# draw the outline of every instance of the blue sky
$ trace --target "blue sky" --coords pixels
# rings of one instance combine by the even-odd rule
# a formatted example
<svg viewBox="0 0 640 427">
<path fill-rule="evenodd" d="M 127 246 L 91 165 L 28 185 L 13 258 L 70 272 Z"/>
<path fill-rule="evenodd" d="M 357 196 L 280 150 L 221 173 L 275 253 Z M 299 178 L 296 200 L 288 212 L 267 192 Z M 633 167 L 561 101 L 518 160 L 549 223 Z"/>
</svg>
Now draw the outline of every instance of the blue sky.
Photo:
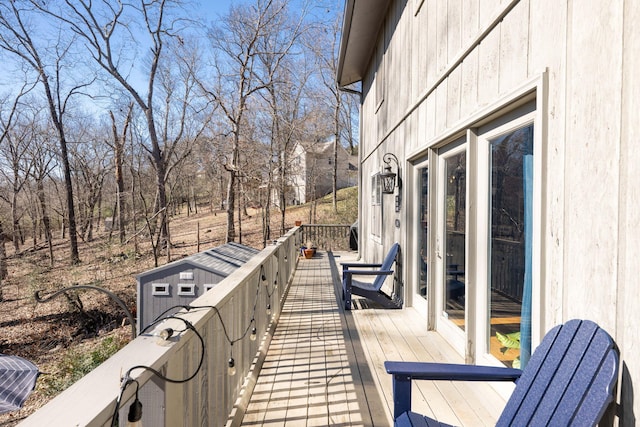
<svg viewBox="0 0 640 427">
<path fill-rule="evenodd" d="M 214 19 L 218 16 L 226 14 L 234 0 L 200 0 L 200 8 L 204 16 L 206 16 L 208 21 Z M 238 3 L 238 0 L 234 1 Z"/>
</svg>

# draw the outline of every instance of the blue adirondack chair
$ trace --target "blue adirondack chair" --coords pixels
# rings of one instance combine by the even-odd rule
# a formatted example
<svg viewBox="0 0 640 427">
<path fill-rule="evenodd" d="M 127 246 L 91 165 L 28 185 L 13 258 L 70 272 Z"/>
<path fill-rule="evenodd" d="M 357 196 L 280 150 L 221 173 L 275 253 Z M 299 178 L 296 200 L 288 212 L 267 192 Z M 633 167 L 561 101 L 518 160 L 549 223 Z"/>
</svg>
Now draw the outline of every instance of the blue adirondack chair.
<svg viewBox="0 0 640 427">
<path fill-rule="evenodd" d="M 359 295 L 371 299 L 386 308 L 402 308 L 402 301 L 395 295 L 389 296 L 382 291 L 382 287 L 387 276 L 391 275 L 393 271 L 391 268 L 396 259 L 399 248 L 399 244 L 395 243 L 391 248 L 381 264 L 375 263 L 342 263 L 342 268 L 343 298 L 346 310 L 350 310 L 352 305 L 352 295 Z M 359 282 L 354 280 L 352 276 L 376 276 L 373 283 Z"/>
<path fill-rule="evenodd" d="M 510 368 L 428 363 L 400 362 L 386 361 L 385 366 L 387 372 L 393 375 L 394 415 L 395 426 L 447 426 L 434 420 L 411 411 L 411 379 L 434 380 L 490 381 L 517 381 L 516 386 L 497 423 L 498 426 L 594 426 L 599 422 L 608 406 L 614 399 L 619 363 L 618 349 L 610 336 L 595 323 L 587 320 L 571 320 L 550 330 L 534 353 L 523 371 Z"/>
</svg>

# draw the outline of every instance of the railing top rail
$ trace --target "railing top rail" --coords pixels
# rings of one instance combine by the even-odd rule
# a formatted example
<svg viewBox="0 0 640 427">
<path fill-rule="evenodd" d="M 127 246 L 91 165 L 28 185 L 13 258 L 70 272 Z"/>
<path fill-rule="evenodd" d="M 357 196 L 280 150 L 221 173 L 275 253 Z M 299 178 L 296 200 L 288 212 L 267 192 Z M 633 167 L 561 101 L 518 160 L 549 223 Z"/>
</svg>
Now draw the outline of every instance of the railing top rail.
<svg viewBox="0 0 640 427">
<path fill-rule="evenodd" d="M 349 224 L 308 224 L 304 223 L 303 222 L 302 227 L 328 227 L 326 228 L 335 227 L 351 227 L 351 225 Z"/>
</svg>

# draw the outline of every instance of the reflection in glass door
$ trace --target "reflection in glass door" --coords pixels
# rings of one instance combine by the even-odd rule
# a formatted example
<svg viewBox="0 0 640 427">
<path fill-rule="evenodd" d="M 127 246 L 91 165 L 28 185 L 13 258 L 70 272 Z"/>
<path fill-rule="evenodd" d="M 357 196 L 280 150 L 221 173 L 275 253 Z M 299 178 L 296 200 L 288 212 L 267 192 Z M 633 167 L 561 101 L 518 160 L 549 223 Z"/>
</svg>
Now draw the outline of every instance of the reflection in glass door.
<svg viewBox="0 0 640 427">
<path fill-rule="evenodd" d="M 427 299 L 428 279 L 428 226 L 429 222 L 428 185 L 428 167 L 420 168 L 420 213 L 419 245 L 420 251 L 418 263 L 419 263 L 419 285 L 418 293 L 422 298 Z"/>
<path fill-rule="evenodd" d="M 461 329 L 465 331 L 465 251 L 466 233 L 465 229 L 466 215 L 466 152 L 462 151 L 444 159 L 444 178 L 446 179 L 444 195 L 444 239 L 442 251 L 445 277 L 442 282 L 444 286 L 443 293 L 443 311 L 446 318 Z"/>
<path fill-rule="evenodd" d="M 490 353 L 507 365 L 519 368 L 526 365 L 531 348 L 532 226 L 533 209 L 532 205 L 533 183 L 533 123 L 490 140 L 491 223 L 490 238 L 490 281 L 489 285 L 491 326 L 489 330 Z"/>
</svg>

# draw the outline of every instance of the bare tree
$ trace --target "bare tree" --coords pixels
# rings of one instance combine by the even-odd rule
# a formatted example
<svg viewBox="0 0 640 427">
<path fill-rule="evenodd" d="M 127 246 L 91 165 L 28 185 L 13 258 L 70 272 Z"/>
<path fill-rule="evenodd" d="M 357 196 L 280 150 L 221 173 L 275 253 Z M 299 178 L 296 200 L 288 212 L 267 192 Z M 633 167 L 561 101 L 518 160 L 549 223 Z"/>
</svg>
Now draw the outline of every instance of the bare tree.
<svg viewBox="0 0 640 427">
<path fill-rule="evenodd" d="M 123 169 L 125 158 L 124 159 L 127 134 L 132 117 L 134 103 L 130 103 L 127 107 L 122 130 L 120 133 L 118 130 L 117 123 L 113 111 L 109 111 L 113 140 L 111 146 L 114 153 L 114 166 L 116 185 L 116 203 L 113 216 L 114 222 L 117 214 L 117 223 L 119 231 L 119 240 L 122 245 L 126 238 L 125 223 L 125 215 L 124 215 L 126 199 L 125 194 L 125 189 Z"/>
<path fill-rule="evenodd" d="M 21 8 L 15 0 L 7 2 L 0 3 L 0 49 L 8 52 L 21 61 L 35 73 L 46 98 L 50 117 L 57 134 L 64 175 L 65 186 L 67 218 L 69 229 L 70 251 L 70 260 L 72 264 L 80 263 L 76 230 L 76 223 L 71 172 L 69 163 L 68 146 L 64 121 L 68 110 L 69 104 L 74 95 L 80 94 L 92 81 L 76 83 L 72 82 L 66 86 L 64 82 L 67 57 L 71 55 L 72 41 L 64 41 L 60 35 L 53 46 L 41 46 L 34 37 L 37 33 L 33 27 L 29 25 L 28 15 L 34 13 L 34 9 Z"/>
<path fill-rule="evenodd" d="M 182 87 L 182 95 L 165 91 L 162 101 L 156 97 L 161 72 L 166 61 L 175 60 L 167 54 L 170 43 L 183 43 L 184 39 L 179 36 L 180 26 L 187 23 L 183 20 L 174 17 L 171 13 L 180 2 L 172 0 L 144 1 L 138 0 L 130 3 L 82 0 L 64 0 L 64 7 L 57 11 L 52 7 L 46 8 L 46 12 L 68 25 L 72 32 L 81 39 L 96 64 L 117 82 L 132 98 L 143 113 L 146 126 L 145 147 L 155 169 L 157 195 L 154 205 L 154 223 L 150 225 L 153 230 L 159 228 L 158 238 L 168 245 L 167 202 L 166 180 L 178 145 L 183 142 L 184 122 L 179 120 L 171 123 L 166 121 L 169 109 L 155 111 L 158 105 L 166 106 L 166 100 L 177 101 L 186 111 L 193 81 L 188 79 L 188 84 Z M 131 70 L 136 62 L 135 58 L 129 56 L 131 51 L 136 51 L 134 44 L 139 37 L 134 36 L 136 18 L 143 28 L 149 48 L 147 71 L 141 76 L 132 75 Z M 135 83 L 141 79 L 145 80 L 144 90 L 138 89 Z M 45 5 L 40 5 L 41 10 L 45 10 Z"/>
<path fill-rule="evenodd" d="M 308 45 L 315 54 L 317 59 L 319 71 L 320 79 L 324 88 L 323 96 L 324 102 L 327 102 L 332 111 L 333 135 L 334 139 L 333 152 L 333 174 L 332 178 L 333 196 L 332 198 L 334 211 L 337 212 L 337 189 L 338 167 L 338 148 L 341 143 L 341 137 L 343 129 L 342 114 L 344 101 L 343 100 L 343 94 L 340 90 L 336 78 L 338 58 L 340 27 L 340 22 L 337 18 L 328 30 L 325 28 L 318 29 L 308 41 Z M 322 43 L 317 41 L 322 39 Z"/>
<path fill-rule="evenodd" d="M 96 210 L 101 200 L 105 179 L 111 174 L 113 167 L 109 157 L 110 148 L 104 141 L 99 130 L 90 124 L 84 123 L 79 126 L 77 138 L 86 142 L 75 146 L 72 152 L 72 167 L 77 183 L 78 193 L 77 191 L 80 229 L 80 236 L 86 241 L 92 241 Z"/>
<path fill-rule="evenodd" d="M 230 157 L 224 166 L 229 174 L 226 209 L 227 217 L 227 232 L 226 241 L 234 241 L 236 237 L 234 217 L 238 179 L 241 175 L 240 166 L 240 150 L 245 114 L 252 97 L 272 84 L 275 72 L 282 60 L 288 53 L 296 38 L 295 31 L 289 35 L 295 35 L 291 40 L 278 37 L 269 38 L 282 30 L 282 24 L 287 20 L 288 0 L 257 0 L 252 6 L 232 6 L 229 13 L 223 18 L 219 27 L 212 29 L 210 37 L 216 60 L 213 65 L 216 78 L 212 84 L 201 83 L 202 90 L 220 107 L 228 124 L 231 141 Z M 272 55 L 272 69 L 260 68 L 260 56 Z"/>
<path fill-rule="evenodd" d="M 32 162 L 26 154 L 30 147 L 34 142 L 34 131 L 33 122 L 26 117 L 27 109 L 23 104 L 20 109 L 24 113 L 22 120 L 18 118 L 12 127 L 10 123 L 2 122 L 0 125 L 7 129 L 6 125 L 10 126 L 11 131 L 4 132 L 0 140 L 0 151 L 1 155 L 0 164 L 0 172 L 11 185 L 11 193 L 8 202 L 11 208 L 12 232 L 12 238 L 16 254 L 20 249 L 20 245 L 24 243 L 24 233 L 19 223 L 24 211 L 19 205 L 19 197 L 28 179 L 30 171 L 32 167 Z M 9 113 L 9 122 L 13 117 Z M 16 102 L 14 108 L 20 105 Z"/>
<path fill-rule="evenodd" d="M 3 156 L 0 160 L 5 163 L 0 169 L 0 173 L 4 174 L 11 185 L 12 189 L 10 201 L 11 209 L 11 218 L 13 226 L 13 243 L 16 253 L 20 249 L 21 233 L 18 209 L 18 196 L 26 182 L 31 167 L 28 159 L 25 154 L 33 140 L 33 128 L 26 120 L 26 106 L 21 103 L 22 98 L 34 88 L 35 84 L 25 84 L 17 92 L 16 96 L 10 101 L 10 96 L 0 101 L 0 152 Z M 0 278 L 2 278 L 3 270 L 0 266 Z M 20 120 L 21 116 L 25 116 L 25 120 Z M 5 251 L 0 251 L 0 255 Z"/>
<path fill-rule="evenodd" d="M 32 161 L 31 176 L 31 180 L 35 181 L 35 196 L 37 200 L 37 207 L 36 211 L 38 212 L 49 254 L 50 266 L 53 267 L 55 258 L 53 248 L 51 220 L 49 213 L 49 206 L 45 189 L 45 181 L 49 176 L 51 172 L 59 166 L 56 160 L 57 156 L 53 141 L 50 140 L 49 133 L 49 129 L 38 126 L 37 122 L 33 125 L 37 127 L 36 138 L 36 143 L 31 145 L 28 155 Z"/>
<path fill-rule="evenodd" d="M 13 182 L 12 213 L 14 228 L 14 245 L 17 245 L 16 228 L 17 193 L 21 188 L 25 181 L 19 178 L 20 166 L 23 160 L 23 150 L 24 144 L 20 144 L 17 148 L 12 137 L 19 112 L 20 100 L 33 89 L 34 85 L 23 84 L 19 89 L 15 97 L 7 96 L 0 100 L 0 148 L 7 147 L 6 152 L 5 158 L 10 165 L 10 169 L 13 174 Z M 6 279 L 8 273 L 6 261 L 5 238 L 4 229 L 0 221 L 0 280 Z M 2 288 L 0 285 L 0 302 L 2 299 Z"/>
</svg>

